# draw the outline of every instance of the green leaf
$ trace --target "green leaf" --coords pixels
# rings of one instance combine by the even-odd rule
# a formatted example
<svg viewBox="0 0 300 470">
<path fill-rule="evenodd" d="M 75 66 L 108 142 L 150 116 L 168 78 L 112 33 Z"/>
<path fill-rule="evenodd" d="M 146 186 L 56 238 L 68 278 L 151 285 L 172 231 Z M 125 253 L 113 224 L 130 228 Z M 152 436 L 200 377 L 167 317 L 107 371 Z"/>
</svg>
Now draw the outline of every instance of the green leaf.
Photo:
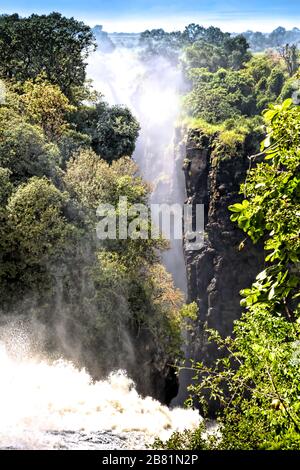
<svg viewBox="0 0 300 470">
<path fill-rule="evenodd" d="M 261 147 L 261 151 L 262 151 L 270 146 L 271 142 L 271 138 L 269 134 L 263 142 L 262 141 Z"/>
<path fill-rule="evenodd" d="M 249 205 L 249 201 L 245 200 L 241 203 L 237 203 L 228 207 L 228 209 L 232 212 L 241 212 L 245 210 Z"/>
<path fill-rule="evenodd" d="M 273 286 L 270 291 L 268 295 L 268 300 L 272 300 L 275 296 L 275 287 Z"/>
<path fill-rule="evenodd" d="M 294 103 L 293 104 L 293 99 L 291 98 L 286 99 L 283 103 L 281 108 L 282 110 L 286 110 L 290 108 Z"/>
<path fill-rule="evenodd" d="M 270 152 L 272 153 L 267 153 L 265 157 L 265 160 L 270 160 L 276 157 L 278 154 L 277 152 Z"/>
</svg>

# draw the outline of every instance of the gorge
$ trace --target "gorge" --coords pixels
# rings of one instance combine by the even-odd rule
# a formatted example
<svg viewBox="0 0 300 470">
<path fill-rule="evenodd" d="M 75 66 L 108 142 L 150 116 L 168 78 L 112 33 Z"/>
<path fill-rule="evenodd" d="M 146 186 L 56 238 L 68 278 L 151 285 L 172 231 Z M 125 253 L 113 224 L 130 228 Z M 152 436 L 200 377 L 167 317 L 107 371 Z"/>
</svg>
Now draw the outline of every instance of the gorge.
<svg viewBox="0 0 300 470">
<path fill-rule="evenodd" d="M 0 449 L 143 449 L 150 446 L 160 449 L 248 449 L 293 448 L 299 444 L 298 407 L 299 292 L 299 141 L 298 70 L 300 61 L 296 44 L 252 54 L 245 36 L 272 45 L 278 36 L 298 38 L 298 31 L 277 30 L 269 35 L 223 33 L 219 28 L 190 24 L 181 31 L 147 30 L 140 34 L 106 33 L 100 25 L 92 29 L 83 22 L 54 12 L 48 15 L 2 15 L 0 19 L 0 366 L 3 380 L 0 405 Z M 180 240 L 166 234 L 162 215 L 136 222 L 135 215 L 151 212 L 152 205 L 165 206 L 172 225 L 179 227 Z M 186 230 L 183 207 L 193 208 L 190 227 Z M 192 250 L 191 235 L 201 235 L 203 244 Z M 196 225 L 196 208 L 203 209 L 203 227 Z M 159 236 L 152 236 L 156 226 L 164 227 Z M 210 424 L 218 416 L 218 429 Z M 126 235 L 120 226 L 125 221 Z"/>
<path fill-rule="evenodd" d="M 208 134 L 202 129 L 190 129 L 179 123 L 180 109 L 180 95 L 187 86 L 180 69 L 162 56 L 154 56 L 149 61 L 142 60 L 142 52 L 137 45 L 133 46 L 130 39 L 124 37 L 122 45 L 110 50 L 98 51 L 91 58 L 88 73 L 98 90 L 102 92 L 110 104 L 127 104 L 142 126 L 134 157 L 144 178 L 152 184 L 151 202 L 161 204 L 188 203 L 194 207 L 198 204 L 204 205 L 206 238 L 204 246 L 200 250 L 189 252 L 182 241 L 172 241 L 171 246 L 162 257 L 167 270 L 171 273 L 176 286 L 184 292 L 188 303 L 196 302 L 199 309 L 198 324 L 185 342 L 186 368 L 190 366 L 190 359 L 197 359 L 211 365 L 218 356 L 216 348 L 208 344 L 204 331 L 206 325 L 217 330 L 223 337 L 231 334 L 234 321 L 240 317 L 242 311 L 239 293 L 254 281 L 256 274 L 263 265 L 262 246 L 250 246 L 249 242 L 244 250 L 239 249 L 244 239 L 242 232 L 231 222 L 228 206 L 240 200 L 239 189 L 246 177 L 250 162 L 249 157 L 258 151 L 260 132 L 249 132 L 239 146 L 233 150 L 221 145 L 218 139 L 218 132 Z M 188 397 L 187 389 L 193 374 L 183 369 L 179 376 L 179 391 L 172 403 L 182 405 Z M 109 36 L 103 36 L 104 44 Z"/>
<path fill-rule="evenodd" d="M 201 252 L 184 252 L 182 241 L 171 241 L 171 247 L 163 254 L 163 261 L 167 269 L 171 273 L 175 284 L 187 297 L 188 302 L 196 301 L 199 307 L 198 330 L 193 331 L 185 351 L 187 363 L 189 358 L 205 357 L 211 362 L 214 357 L 213 351 L 208 351 L 203 336 L 203 325 L 207 320 L 222 333 L 230 333 L 233 320 L 239 316 L 239 290 L 248 285 L 257 269 L 257 251 L 247 252 L 246 259 L 235 249 L 241 240 L 240 232 L 232 226 L 226 206 L 236 200 L 239 186 L 247 173 L 245 154 L 252 148 L 241 149 L 234 160 L 218 160 L 218 155 L 213 154 L 213 138 L 178 126 L 180 111 L 180 94 L 185 87 L 181 70 L 160 55 L 144 62 L 140 57 L 141 51 L 137 48 L 123 46 L 106 52 L 98 51 L 91 55 L 87 70 L 88 78 L 92 79 L 95 89 L 102 93 L 110 105 L 127 105 L 137 118 L 141 126 L 140 134 L 133 157 L 146 181 L 151 184 L 151 203 L 183 204 L 186 200 L 191 204 L 204 204 L 206 229 L 209 236 Z M 14 380 L 21 380 L 25 373 L 29 378 L 27 391 L 19 409 L 13 410 L 16 422 L 12 423 L 12 410 L 6 410 L 8 418 L 2 421 L 1 440 L 3 447 L 25 448 L 29 445 L 36 448 L 53 447 L 80 448 L 106 446 L 143 446 L 145 441 L 155 437 L 166 438 L 174 431 L 198 425 L 199 419 L 197 411 L 169 410 L 150 398 L 141 399 L 125 372 L 115 372 L 105 381 L 90 383 L 91 379 L 86 372 L 76 370 L 70 363 L 61 361 L 51 365 L 31 355 L 29 345 L 21 363 L 17 347 L 12 345 L 11 338 L 13 334 L 15 344 L 32 343 L 23 331 L 17 340 L 24 327 L 21 320 L 13 330 L 5 347 L 15 356 L 11 360 L 7 355 L 6 348 L 2 349 L 1 358 L 3 365 Z M 188 395 L 187 390 L 192 375 L 181 371 L 178 384 L 169 371 L 157 370 L 155 364 L 149 368 L 151 379 L 144 387 L 138 384 L 143 394 L 151 394 L 163 401 L 173 400 L 173 405 L 182 406 Z M 63 392 L 49 388 L 48 380 L 58 382 L 60 374 L 68 376 L 67 381 L 71 389 L 78 389 L 78 394 L 69 401 L 69 396 L 74 394 L 68 388 Z M 158 426 L 144 428 L 144 417 L 146 413 L 154 414 L 154 420 L 160 422 L 159 416 L 166 416 Z M 19 437 L 11 430 L 15 426 L 26 427 L 29 422 L 29 429 Z M 125 359 L 122 364 L 137 368 L 136 359 Z M 66 307 L 62 298 L 59 304 L 60 312 L 65 311 Z M 32 425 L 36 435 L 27 440 Z M 242 279 L 243 264 L 250 261 Z M 7 400 L 13 391 L 8 387 Z M 133 344 L 129 348 L 144 348 Z M 249 267 L 253 262 L 253 274 Z M 34 413 L 32 408 L 37 407 L 38 411 Z M 8 376 L 6 382 L 11 383 Z M 133 423 L 128 427 L 128 421 Z"/>
</svg>

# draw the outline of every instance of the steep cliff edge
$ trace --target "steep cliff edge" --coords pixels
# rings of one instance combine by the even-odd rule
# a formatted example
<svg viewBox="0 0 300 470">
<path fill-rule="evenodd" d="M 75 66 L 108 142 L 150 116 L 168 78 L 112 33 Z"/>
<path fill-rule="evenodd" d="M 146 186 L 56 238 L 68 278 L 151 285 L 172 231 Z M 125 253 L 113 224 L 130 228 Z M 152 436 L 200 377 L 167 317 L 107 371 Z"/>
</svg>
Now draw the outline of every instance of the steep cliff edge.
<svg viewBox="0 0 300 470">
<path fill-rule="evenodd" d="M 254 246 L 230 220 L 230 213 L 227 207 L 240 199 L 239 192 L 240 185 L 245 179 L 249 164 L 248 156 L 257 151 L 258 142 L 260 138 L 259 132 L 246 132 L 242 134 L 231 131 L 223 133 L 217 132 L 209 132 L 198 129 L 193 129 L 188 132 L 186 147 L 186 156 L 184 163 L 187 197 L 190 204 L 204 204 L 205 218 L 205 242 L 203 248 L 199 251 L 187 251 L 185 246 L 185 257 L 187 270 L 188 288 L 188 302 L 196 301 L 199 308 L 199 315 L 197 327 L 190 342 L 189 356 L 210 364 L 218 356 L 217 348 L 208 344 L 204 332 L 204 324 L 207 323 L 209 328 L 217 329 L 223 336 L 231 334 L 234 320 L 240 317 L 242 310 L 240 306 L 240 290 L 249 287 L 262 266 L 262 245 Z"/>
</svg>

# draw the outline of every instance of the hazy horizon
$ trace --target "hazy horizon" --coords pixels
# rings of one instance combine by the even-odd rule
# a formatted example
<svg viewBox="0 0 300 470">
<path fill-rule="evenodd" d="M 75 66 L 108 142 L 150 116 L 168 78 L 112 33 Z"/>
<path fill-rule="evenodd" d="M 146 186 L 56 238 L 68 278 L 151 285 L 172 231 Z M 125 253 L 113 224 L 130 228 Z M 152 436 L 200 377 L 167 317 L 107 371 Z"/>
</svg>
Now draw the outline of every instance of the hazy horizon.
<svg viewBox="0 0 300 470">
<path fill-rule="evenodd" d="M 198 21 L 194 19 L 190 18 L 186 22 L 176 24 L 173 28 L 170 26 L 165 26 L 166 23 L 160 24 L 159 21 L 147 23 L 148 25 L 143 28 L 139 28 L 138 24 L 134 25 L 132 29 L 113 29 L 113 27 L 110 23 L 98 21 L 100 22 L 89 22 L 82 20 L 87 24 L 93 28 L 97 26 L 103 26 L 103 31 L 109 34 L 119 33 L 130 34 L 137 34 L 141 33 L 146 30 L 157 29 L 161 28 L 168 32 L 180 30 L 182 31 L 186 26 L 192 23 L 200 24 L 202 26 L 207 27 L 212 26 L 219 27 L 223 32 L 236 33 L 243 33 L 249 31 L 267 33 L 271 33 L 275 29 L 279 27 L 283 27 L 287 30 L 291 30 L 294 28 L 300 28 L 300 24 L 296 25 L 292 23 L 288 24 L 284 22 L 280 23 L 276 23 L 268 28 L 264 27 L 260 28 L 255 28 L 250 25 L 245 24 L 244 28 L 241 26 L 245 23 L 240 23 L 239 27 L 234 28 L 233 24 L 231 29 L 225 24 L 227 23 L 222 24 L 219 22 L 210 22 Z M 123 23 L 127 24 L 126 28 L 130 28 L 129 23 Z M 122 27 L 122 22 L 120 22 L 120 27 Z"/>
</svg>

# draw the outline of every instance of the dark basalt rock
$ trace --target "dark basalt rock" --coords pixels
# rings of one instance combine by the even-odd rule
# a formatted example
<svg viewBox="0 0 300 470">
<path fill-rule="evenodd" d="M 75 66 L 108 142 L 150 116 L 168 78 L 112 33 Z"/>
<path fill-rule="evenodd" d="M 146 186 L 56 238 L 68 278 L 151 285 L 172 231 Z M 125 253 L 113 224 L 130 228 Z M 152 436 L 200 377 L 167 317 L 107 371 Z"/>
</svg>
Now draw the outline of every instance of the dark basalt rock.
<svg viewBox="0 0 300 470">
<path fill-rule="evenodd" d="M 250 286 L 256 275 L 263 266 L 262 245 L 253 245 L 230 219 L 230 213 L 228 206 L 237 202 L 242 199 L 239 193 L 240 184 L 245 181 L 247 171 L 249 167 L 249 161 L 247 157 L 255 152 L 258 138 L 246 138 L 244 143 L 234 155 L 228 155 L 220 145 L 216 145 L 217 136 L 206 136 L 200 131 L 193 130 L 188 134 L 186 149 L 186 156 L 183 169 L 185 173 L 187 197 L 190 204 L 204 204 L 205 220 L 205 242 L 200 251 L 187 251 L 184 245 L 188 284 L 188 302 L 196 301 L 199 308 L 199 315 L 197 327 L 190 345 L 189 357 L 200 360 L 209 365 L 215 361 L 219 353 L 216 347 L 208 344 L 204 329 L 204 324 L 219 331 L 222 336 L 231 335 L 234 321 L 239 318 L 242 312 L 240 305 L 240 290 Z"/>
</svg>

